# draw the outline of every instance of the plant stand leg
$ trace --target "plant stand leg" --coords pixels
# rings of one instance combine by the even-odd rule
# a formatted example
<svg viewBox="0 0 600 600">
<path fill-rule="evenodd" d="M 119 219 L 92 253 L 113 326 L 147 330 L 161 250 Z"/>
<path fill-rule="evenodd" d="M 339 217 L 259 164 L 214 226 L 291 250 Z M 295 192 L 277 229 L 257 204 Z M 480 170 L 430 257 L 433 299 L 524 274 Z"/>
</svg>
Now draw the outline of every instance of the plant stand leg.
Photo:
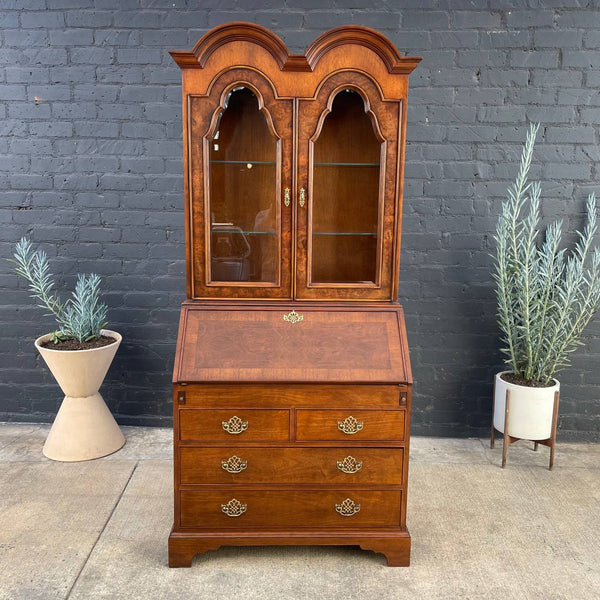
<svg viewBox="0 0 600 600">
<path fill-rule="evenodd" d="M 554 401 L 553 414 L 552 431 L 550 445 L 550 449 L 549 470 L 552 470 L 554 463 L 554 456 L 556 439 L 557 427 L 558 416 L 559 400 L 559 391 L 555 391 Z"/>
<path fill-rule="evenodd" d="M 508 389 L 506 392 L 505 405 L 504 428 L 503 450 L 502 459 L 502 468 L 505 468 L 507 457 L 507 452 L 509 443 L 508 424 L 509 411 L 510 399 L 510 392 Z"/>
<path fill-rule="evenodd" d="M 537 452 L 538 448 L 538 442 L 536 441 L 534 441 L 534 446 L 533 450 Z"/>
<path fill-rule="evenodd" d="M 496 382 L 496 378 L 494 377 L 493 395 L 492 400 L 492 408 L 491 431 L 490 448 L 494 450 L 495 444 L 495 429 L 494 425 L 495 403 Z"/>
</svg>

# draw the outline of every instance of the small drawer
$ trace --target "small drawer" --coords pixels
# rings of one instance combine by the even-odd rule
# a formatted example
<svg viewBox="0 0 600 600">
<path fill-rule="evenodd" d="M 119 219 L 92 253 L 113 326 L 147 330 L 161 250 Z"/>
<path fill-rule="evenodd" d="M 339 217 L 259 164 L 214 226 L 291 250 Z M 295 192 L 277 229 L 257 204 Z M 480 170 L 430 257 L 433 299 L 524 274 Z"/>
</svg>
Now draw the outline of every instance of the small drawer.
<svg viewBox="0 0 600 600">
<path fill-rule="evenodd" d="M 179 411 L 180 441 L 227 441 L 232 442 L 275 441 L 289 441 L 289 411 L 276 409 L 183 409 Z"/>
<path fill-rule="evenodd" d="M 229 489 L 205 491 L 180 491 L 181 526 L 185 528 L 209 528 L 213 529 L 230 528 L 267 527 L 397 527 L 400 522 L 401 491 L 377 491 L 341 488 L 336 490 L 320 490 L 284 491 Z"/>
<path fill-rule="evenodd" d="M 316 448 L 312 447 L 298 448 L 240 447 L 222 446 L 209 448 L 189 447 L 180 447 L 181 471 L 181 485 L 247 483 L 254 484 L 287 483 L 291 484 L 298 483 L 339 484 L 402 485 L 404 448 L 362 448 L 350 447 Z"/>
<path fill-rule="evenodd" d="M 305 410 L 301 409 L 296 411 L 296 440 L 301 441 L 312 441 L 341 440 L 345 442 L 362 441 L 405 441 L 405 410 Z"/>
</svg>

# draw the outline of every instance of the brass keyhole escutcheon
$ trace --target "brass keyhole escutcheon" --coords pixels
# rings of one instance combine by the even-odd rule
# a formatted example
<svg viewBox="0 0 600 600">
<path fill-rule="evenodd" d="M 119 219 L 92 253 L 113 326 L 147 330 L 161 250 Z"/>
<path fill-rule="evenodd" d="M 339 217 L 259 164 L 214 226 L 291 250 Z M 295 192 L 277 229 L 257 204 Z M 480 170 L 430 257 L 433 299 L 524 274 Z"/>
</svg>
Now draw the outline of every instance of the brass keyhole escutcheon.
<svg viewBox="0 0 600 600">
<path fill-rule="evenodd" d="M 305 319 L 303 315 L 298 313 L 294 310 L 289 313 L 283 316 L 283 320 L 285 321 L 293 324 L 301 322 Z"/>
</svg>

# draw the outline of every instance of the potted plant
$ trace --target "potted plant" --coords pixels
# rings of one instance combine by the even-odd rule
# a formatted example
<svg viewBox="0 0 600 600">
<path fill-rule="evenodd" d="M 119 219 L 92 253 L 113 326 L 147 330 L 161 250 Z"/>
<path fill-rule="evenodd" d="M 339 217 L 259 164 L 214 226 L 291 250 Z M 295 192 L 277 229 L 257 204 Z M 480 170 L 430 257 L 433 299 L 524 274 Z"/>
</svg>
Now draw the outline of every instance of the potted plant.
<svg viewBox="0 0 600 600">
<path fill-rule="evenodd" d="M 100 278 L 97 274 L 79 275 L 73 296 L 63 303 L 53 290 L 55 284 L 50 272 L 46 253 L 40 250 L 34 251 L 29 240 L 23 238 L 17 243 L 12 262 L 16 264 L 15 271 L 29 282 L 29 291 L 39 307 L 47 309 L 56 319 L 59 330 L 41 336 L 35 340 L 35 345 L 61 388 L 65 396 L 43 448 L 44 455 L 52 460 L 63 461 L 82 461 L 101 457 L 115 452 L 124 445 L 125 439 L 116 422 L 98 391 L 122 339 L 119 333 L 106 329 L 107 306 L 99 301 Z"/>
<path fill-rule="evenodd" d="M 543 242 L 538 244 L 539 235 L 540 183 L 528 183 L 528 174 L 539 124 L 531 124 L 522 154 L 519 172 L 514 184 L 510 186 L 496 229 L 496 252 L 494 256 L 498 317 L 508 370 L 497 374 L 495 378 L 492 442 L 495 428 L 505 434 L 503 467 L 506 461 L 506 446 L 516 438 L 545 443 L 551 447 L 550 469 L 552 465 L 560 383 L 554 376 L 570 364 L 569 355 L 580 345 L 582 332 L 600 306 L 600 248 L 592 247 L 597 228 L 595 196 L 591 194 L 587 201 L 587 220 L 573 251 L 569 254 L 561 245 L 562 220 L 556 221 L 547 228 Z M 506 407 L 507 390 L 510 401 L 510 411 Z"/>
</svg>

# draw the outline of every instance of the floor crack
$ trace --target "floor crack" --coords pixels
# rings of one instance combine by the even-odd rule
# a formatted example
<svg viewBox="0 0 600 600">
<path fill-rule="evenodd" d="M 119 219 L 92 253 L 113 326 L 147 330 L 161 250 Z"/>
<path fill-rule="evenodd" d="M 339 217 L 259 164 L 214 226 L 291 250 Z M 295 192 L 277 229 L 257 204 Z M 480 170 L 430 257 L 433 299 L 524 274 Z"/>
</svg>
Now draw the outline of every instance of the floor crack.
<svg viewBox="0 0 600 600">
<path fill-rule="evenodd" d="M 69 600 L 76 584 L 79 579 L 81 574 L 88 563 L 90 558 L 96 547 L 105 530 L 122 498 L 137 468 L 139 461 L 136 462 L 127 480 L 127 481 L 110 512 L 110 513 L 90 550 L 75 578 L 64 600 Z"/>
</svg>

